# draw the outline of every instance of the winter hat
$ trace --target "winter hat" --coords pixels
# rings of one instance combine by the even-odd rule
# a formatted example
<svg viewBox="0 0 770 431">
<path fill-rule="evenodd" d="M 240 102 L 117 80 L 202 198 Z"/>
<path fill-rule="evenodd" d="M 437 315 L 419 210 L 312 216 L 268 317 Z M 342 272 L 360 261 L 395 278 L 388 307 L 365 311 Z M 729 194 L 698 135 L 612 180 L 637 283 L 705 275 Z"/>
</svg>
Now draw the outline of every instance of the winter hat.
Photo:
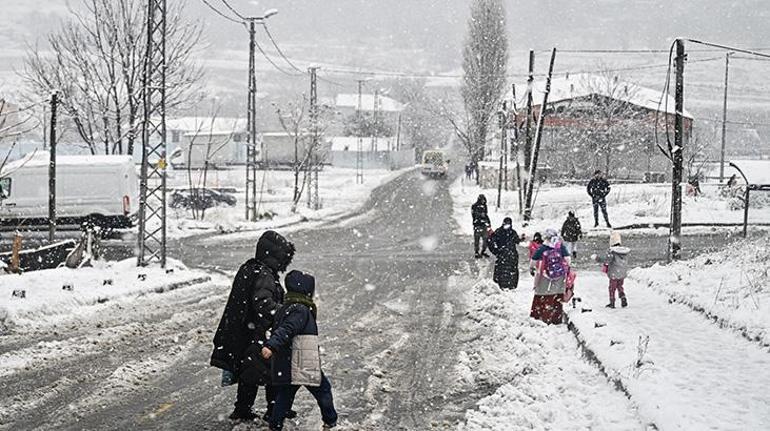
<svg viewBox="0 0 770 431">
<path fill-rule="evenodd" d="M 315 288 L 315 280 L 312 275 L 296 270 L 292 270 L 285 276 L 285 284 L 287 292 L 294 292 L 303 294 L 309 297 L 313 296 Z"/>
<path fill-rule="evenodd" d="M 568 211 L 568 216 L 571 217 L 575 217 L 575 215 L 574 211 Z"/>
<path fill-rule="evenodd" d="M 512 219 L 509 217 L 505 217 L 502 224 L 503 228 L 508 229 L 512 228 Z"/>
<path fill-rule="evenodd" d="M 535 232 L 532 239 L 533 242 L 541 244 L 543 243 L 543 239 L 541 234 L 539 233 L 541 232 Z"/>
<path fill-rule="evenodd" d="M 610 247 L 618 246 L 622 245 L 621 237 L 620 233 L 616 231 L 612 231 L 610 237 Z"/>
<path fill-rule="evenodd" d="M 482 202 L 486 203 L 486 198 L 484 194 L 481 194 L 479 195 L 477 200 L 480 202 Z"/>
<path fill-rule="evenodd" d="M 560 240 L 559 235 L 557 229 L 549 228 L 544 231 L 545 244 L 553 248 Z"/>
</svg>

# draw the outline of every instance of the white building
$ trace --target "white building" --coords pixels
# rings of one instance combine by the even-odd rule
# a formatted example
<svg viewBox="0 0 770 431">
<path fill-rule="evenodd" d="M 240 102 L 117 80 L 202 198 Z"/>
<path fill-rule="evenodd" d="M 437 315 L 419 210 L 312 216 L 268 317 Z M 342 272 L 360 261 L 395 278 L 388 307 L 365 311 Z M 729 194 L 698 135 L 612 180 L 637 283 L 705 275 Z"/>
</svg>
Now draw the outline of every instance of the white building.
<svg viewBox="0 0 770 431">
<path fill-rule="evenodd" d="M 193 167 L 202 167 L 207 160 L 211 165 L 220 166 L 231 164 L 244 163 L 246 158 L 247 130 L 246 119 L 227 117 L 223 118 L 201 117 L 182 117 L 167 120 L 167 144 L 169 153 L 178 147 L 182 149 L 183 156 L 180 162 L 185 165 L 189 163 Z"/>
</svg>

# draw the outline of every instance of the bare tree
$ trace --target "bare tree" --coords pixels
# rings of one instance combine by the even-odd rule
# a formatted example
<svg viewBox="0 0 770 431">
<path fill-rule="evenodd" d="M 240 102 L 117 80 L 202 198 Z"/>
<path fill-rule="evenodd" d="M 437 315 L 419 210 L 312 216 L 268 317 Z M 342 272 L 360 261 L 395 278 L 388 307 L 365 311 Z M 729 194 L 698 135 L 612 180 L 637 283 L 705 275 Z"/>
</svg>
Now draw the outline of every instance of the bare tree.
<svg viewBox="0 0 770 431">
<path fill-rule="evenodd" d="M 190 202 L 189 209 L 194 220 L 204 220 L 207 208 L 205 193 L 208 183 L 208 172 L 215 156 L 231 142 L 233 134 L 228 134 L 221 140 L 215 139 L 215 125 L 221 109 L 221 105 L 214 105 L 212 109 L 212 114 L 208 119 L 208 128 L 205 121 L 196 123 L 196 128 L 189 137 L 189 142 L 187 148 L 187 161 L 186 165 Z M 196 146 L 203 146 L 203 166 L 196 169 L 193 165 L 193 155 L 196 151 Z M 237 119 L 233 122 L 231 130 L 235 130 L 237 126 Z M 200 144 L 201 134 L 206 141 Z"/>
<path fill-rule="evenodd" d="M 508 56 L 508 41 L 505 24 L 506 20 L 504 6 L 502 0 L 474 0 L 471 7 L 471 15 L 468 22 L 468 31 L 463 52 L 463 64 L 464 74 L 461 94 L 464 105 L 466 117 L 464 126 L 456 120 L 450 121 L 457 135 L 466 147 L 472 162 L 476 163 L 485 157 L 485 146 L 490 122 L 498 108 L 506 83 L 506 75 Z"/>
<path fill-rule="evenodd" d="M 581 83 L 590 93 L 591 100 L 596 108 L 593 112 L 593 139 L 589 140 L 594 159 L 594 168 L 599 169 L 599 158 L 603 153 L 604 159 L 604 170 L 609 173 L 612 168 L 612 159 L 615 146 L 622 145 L 623 136 L 616 136 L 629 130 L 627 122 L 631 120 L 638 120 L 642 114 L 632 102 L 637 96 L 639 89 L 637 85 L 621 79 L 611 68 L 605 65 L 600 65 L 598 74 L 592 75 L 581 75 Z"/>
<path fill-rule="evenodd" d="M 4 99 L 0 99 L 0 144 L 7 140 L 13 140 L 6 153 L 0 157 L 0 172 L 5 167 L 16 145 L 16 139 L 21 136 L 33 130 L 39 126 L 39 122 L 35 117 L 34 109 L 37 105 L 32 105 L 22 108 L 13 106 Z"/>
<path fill-rule="evenodd" d="M 323 163 L 326 154 L 322 154 L 323 144 L 323 136 L 330 123 L 332 111 L 329 106 L 323 105 L 319 106 L 318 121 L 318 139 L 314 145 L 312 137 L 312 128 L 308 112 L 309 106 L 307 98 L 303 95 L 294 102 L 289 103 L 285 109 L 277 105 L 275 107 L 277 116 L 282 128 L 292 140 L 294 145 L 294 161 L 293 165 L 294 181 L 292 212 L 296 212 L 299 203 L 309 180 L 312 164 L 317 163 Z"/>
<path fill-rule="evenodd" d="M 42 54 L 38 47 L 29 47 L 22 76 L 33 91 L 39 95 L 48 95 L 53 89 L 60 92 L 63 111 L 72 121 L 79 136 L 87 145 L 92 154 L 100 153 L 133 154 L 139 123 L 142 98 L 142 85 L 141 74 L 145 63 L 144 49 L 146 42 L 146 8 L 142 0 L 83 0 L 83 12 L 71 11 L 72 17 L 58 32 L 50 34 L 47 39 L 51 54 Z M 177 3 L 168 10 L 167 29 L 167 109 L 171 110 L 186 104 L 196 97 L 195 84 L 202 80 L 202 69 L 192 63 L 192 55 L 201 38 L 202 26 L 198 23 L 184 20 L 181 13 L 183 4 Z"/>
</svg>

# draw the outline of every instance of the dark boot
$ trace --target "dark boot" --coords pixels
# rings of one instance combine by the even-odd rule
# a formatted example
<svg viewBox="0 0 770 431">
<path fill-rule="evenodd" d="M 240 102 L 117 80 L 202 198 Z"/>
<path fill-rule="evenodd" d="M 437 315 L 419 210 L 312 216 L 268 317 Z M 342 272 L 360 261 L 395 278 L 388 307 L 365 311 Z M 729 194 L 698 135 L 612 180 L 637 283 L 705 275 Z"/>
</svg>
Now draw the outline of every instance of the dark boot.
<svg viewBox="0 0 770 431">
<path fill-rule="evenodd" d="M 615 309 L 613 308 L 615 308 L 615 304 L 614 303 L 610 303 L 605 306 L 607 308 Z"/>
<path fill-rule="evenodd" d="M 259 416 L 250 410 L 240 410 L 236 409 L 230 414 L 229 419 L 237 421 L 253 421 Z"/>
<path fill-rule="evenodd" d="M 621 306 L 624 308 L 628 306 L 627 300 L 625 296 L 624 296 L 620 298 L 621 300 Z"/>
</svg>

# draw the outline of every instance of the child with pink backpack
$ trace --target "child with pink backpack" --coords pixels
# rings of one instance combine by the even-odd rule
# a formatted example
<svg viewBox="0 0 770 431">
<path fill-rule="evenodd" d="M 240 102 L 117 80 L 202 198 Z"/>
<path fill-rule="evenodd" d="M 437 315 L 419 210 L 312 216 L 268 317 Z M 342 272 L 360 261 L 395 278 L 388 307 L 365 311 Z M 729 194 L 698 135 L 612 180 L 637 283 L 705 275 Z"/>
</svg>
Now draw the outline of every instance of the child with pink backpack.
<svg viewBox="0 0 770 431">
<path fill-rule="evenodd" d="M 629 248 L 622 245 L 621 237 L 619 232 L 613 231 L 610 237 L 610 247 L 605 255 L 601 256 L 594 255 L 593 259 L 602 264 L 602 271 L 606 273 L 609 279 L 609 303 L 605 306 L 608 308 L 615 308 L 615 297 L 617 293 L 621 301 L 621 306 L 625 308 L 628 304 L 626 295 L 624 289 L 624 282 L 629 270 L 629 266 L 627 261 L 627 257 L 630 252 Z"/>
<path fill-rule="evenodd" d="M 574 276 L 570 276 L 570 260 L 569 253 L 555 229 L 546 229 L 543 234 L 544 243 L 533 254 L 530 264 L 530 274 L 534 276 L 534 287 L 535 293 L 532 304 L 530 316 L 549 324 L 562 324 L 563 309 L 562 304 L 565 299 L 569 282 L 571 281 L 570 287 L 574 287 Z"/>
</svg>

